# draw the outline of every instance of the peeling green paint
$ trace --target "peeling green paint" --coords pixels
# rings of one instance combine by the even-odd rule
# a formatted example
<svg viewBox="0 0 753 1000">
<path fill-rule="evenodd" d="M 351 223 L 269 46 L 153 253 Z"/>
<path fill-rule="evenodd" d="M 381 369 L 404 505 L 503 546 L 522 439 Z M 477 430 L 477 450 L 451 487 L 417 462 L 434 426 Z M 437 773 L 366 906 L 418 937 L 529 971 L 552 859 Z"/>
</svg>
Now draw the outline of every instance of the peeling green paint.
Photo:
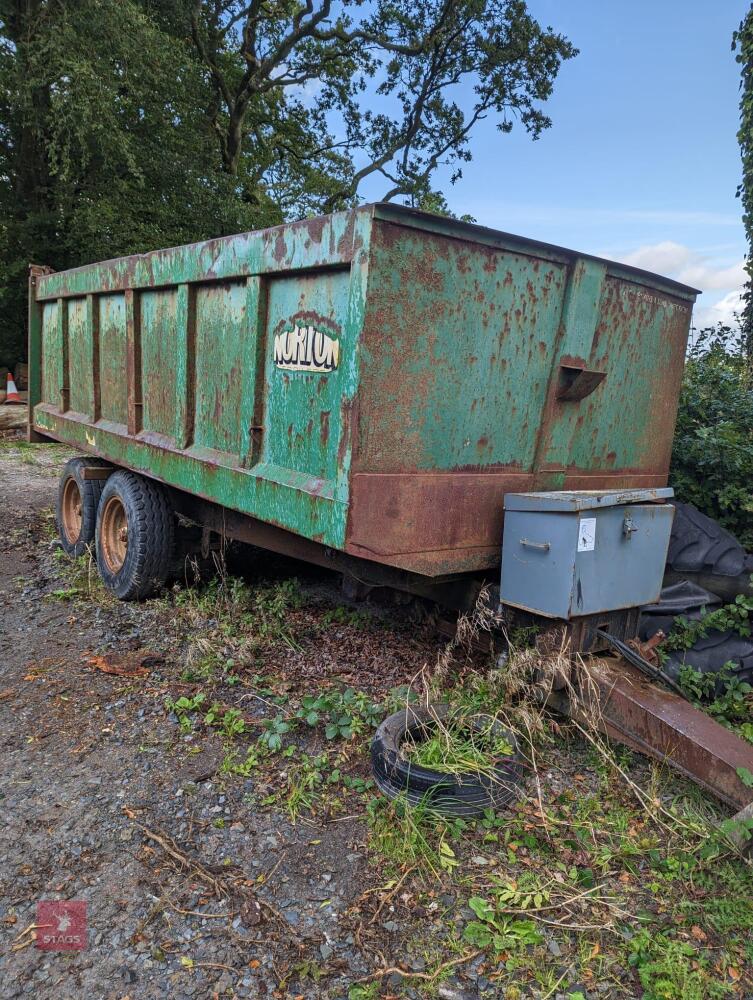
<svg viewBox="0 0 753 1000">
<path fill-rule="evenodd" d="M 328 545 L 431 574 L 487 566 L 496 556 L 504 489 L 516 488 L 560 487 L 585 478 L 595 486 L 665 478 L 693 289 L 618 265 L 506 234 L 379 204 L 261 232 L 235 236 L 33 278 L 30 306 L 30 405 L 36 430 L 187 491 Z M 560 402 L 559 380 L 580 367 L 603 375 L 603 383 L 577 402 Z M 355 477 L 368 480 L 355 504 Z"/>
</svg>

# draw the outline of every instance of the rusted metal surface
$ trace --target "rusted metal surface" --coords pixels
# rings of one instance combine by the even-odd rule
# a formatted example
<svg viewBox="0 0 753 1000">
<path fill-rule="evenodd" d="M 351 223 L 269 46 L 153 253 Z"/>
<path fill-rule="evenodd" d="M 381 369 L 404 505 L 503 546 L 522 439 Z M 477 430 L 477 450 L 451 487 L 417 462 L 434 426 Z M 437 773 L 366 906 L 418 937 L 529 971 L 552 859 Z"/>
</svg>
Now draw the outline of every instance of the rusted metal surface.
<svg viewBox="0 0 753 1000">
<path fill-rule="evenodd" d="M 723 727 L 707 714 L 693 707 L 688 701 L 648 680 L 639 670 L 621 659 L 600 658 L 587 661 L 586 674 L 577 681 L 578 698 L 568 697 L 560 691 L 551 693 L 550 704 L 556 709 L 597 724 L 611 738 L 667 764 L 737 809 L 747 806 L 753 798 L 753 791 L 745 786 L 737 771 L 743 768 L 753 773 L 753 746 Z"/>
<path fill-rule="evenodd" d="M 559 373 L 559 378 L 556 399 L 561 402 L 580 401 L 593 392 L 602 382 L 606 378 L 607 372 L 591 370 L 582 365 L 576 365 L 561 363 Z"/>
<path fill-rule="evenodd" d="M 465 575 L 431 578 L 375 562 L 368 562 L 315 541 L 305 539 L 293 533 L 173 488 L 170 492 L 172 505 L 176 512 L 225 538 L 234 539 L 283 555 L 297 558 L 336 572 L 345 574 L 366 588 L 387 587 L 400 592 L 430 599 L 449 609 L 465 612 L 473 610 L 484 582 L 477 577 Z"/>
<path fill-rule="evenodd" d="M 658 487 L 665 486 L 693 294 L 656 278 L 646 285 L 620 267 L 550 248 L 528 255 L 523 241 L 486 231 L 486 243 L 447 238 L 435 221 L 436 233 L 409 227 L 395 211 L 371 235 L 370 274 L 389 275 L 388 294 L 367 298 L 362 341 L 365 348 L 358 399 L 361 418 L 353 450 L 348 551 L 432 574 L 458 567 L 480 569 L 498 565 L 502 523 L 501 498 L 508 491 Z M 569 394 L 562 372 L 574 371 Z"/>
<path fill-rule="evenodd" d="M 666 637 L 663 631 L 659 630 L 644 643 L 637 638 L 631 638 L 627 640 L 628 645 L 643 659 L 653 667 L 660 667 L 660 661 L 657 649 Z"/>
<path fill-rule="evenodd" d="M 30 286 L 31 432 L 56 439 L 292 533 L 304 540 L 430 578 L 491 569 L 498 564 L 504 493 L 531 489 L 663 487 L 694 290 L 640 271 L 511 235 L 390 206 L 376 205 L 305 222 L 50 274 L 34 269 Z"/>
</svg>

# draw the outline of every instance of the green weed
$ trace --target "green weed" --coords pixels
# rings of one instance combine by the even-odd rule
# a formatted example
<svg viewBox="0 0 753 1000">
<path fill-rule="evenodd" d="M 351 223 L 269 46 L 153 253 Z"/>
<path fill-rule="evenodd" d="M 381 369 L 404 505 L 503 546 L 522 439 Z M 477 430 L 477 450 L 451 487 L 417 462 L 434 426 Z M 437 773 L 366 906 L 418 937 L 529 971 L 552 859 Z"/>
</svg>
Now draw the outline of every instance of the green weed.
<svg viewBox="0 0 753 1000">
<path fill-rule="evenodd" d="M 734 674 L 735 663 L 729 663 L 724 665 L 720 671 L 713 673 L 702 673 L 687 664 L 681 668 L 678 678 L 678 683 L 692 701 L 722 724 L 730 728 L 744 730 L 741 734 L 746 738 L 753 738 L 753 724 L 750 720 L 753 715 L 753 686 Z"/>
<path fill-rule="evenodd" d="M 380 983 L 376 981 L 366 984 L 355 984 L 350 986 L 348 993 L 348 1000 L 376 1000 L 379 994 L 380 988 Z"/>
<path fill-rule="evenodd" d="M 341 605 L 324 613 L 319 620 L 319 628 L 325 629 L 334 624 L 339 624 L 351 626 L 358 628 L 365 627 L 373 622 L 372 616 L 366 612 L 359 610 L 351 609 Z"/>
<path fill-rule="evenodd" d="M 470 719 L 459 717 L 445 725 L 439 724 L 431 727 L 431 735 L 422 740 L 408 737 L 401 746 L 401 752 L 411 761 L 417 765 L 454 774 L 471 773 L 492 773 L 500 758 L 511 755 L 514 749 L 507 739 L 495 732 L 494 720 L 488 720 L 474 728 Z"/>
<path fill-rule="evenodd" d="M 295 717 L 312 728 L 324 724 L 324 732 L 326 740 L 343 739 L 348 740 L 368 729 L 375 729 L 383 716 L 383 709 L 362 692 L 356 692 L 352 687 L 343 691 L 331 690 L 316 696 L 303 696 Z"/>
<path fill-rule="evenodd" d="M 708 962 L 692 944 L 669 937 L 664 933 L 642 928 L 634 935 L 629 948 L 629 963 L 636 968 L 644 993 L 644 1000 L 716 1000 L 729 994 L 732 990 L 708 970 Z"/>
<path fill-rule="evenodd" d="M 202 585 L 175 590 L 174 595 L 175 606 L 196 615 L 216 621 L 218 630 L 225 638 L 241 640 L 250 645 L 264 646 L 274 642 L 281 642 L 295 650 L 301 650 L 290 629 L 289 612 L 300 607 L 302 600 L 299 583 L 295 578 L 253 588 L 239 578 L 220 574 Z"/>
<path fill-rule="evenodd" d="M 753 631 L 751 625 L 751 613 L 753 613 L 753 597 L 741 594 L 730 603 L 705 614 L 698 620 L 689 620 L 681 616 L 675 619 L 671 632 L 662 645 L 662 651 L 677 650 L 688 650 L 701 638 L 705 637 L 712 631 L 722 632 L 731 630 L 744 637 L 749 637 Z"/>
<path fill-rule="evenodd" d="M 259 742 L 271 751 L 279 751 L 282 746 L 282 739 L 294 726 L 294 722 L 286 721 L 283 716 L 278 714 L 275 718 L 262 720 L 262 732 L 259 737 Z"/>
<path fill-rule="evenodd" d="M 230 774 L 248 778 L 259 766 L 262 760 L 262 756 L 254 745 L 247 748 L 245 757 L 241 759 L 236 751 L 232 749 L 226 749 L 225 755 L 220 770 L 224 774 Z"/>
<path fill-rule="evenodd" d="M 534 921 L 515 919 L 500 913 L 500 907 L 496 902 L 480 897 L 471 897 L 468 901 L 468 905 L 478 919 L 466 923 L 462 936 L 469 944 L 496 954 L 504 952 L 513 952 L 542 943 L 543 939 Z"/>
<path fill-rule="evenodd" d="M 72 587 L 56 589 L 47 596 L 52 599 L 64 602 L 69 601 L 76 597 L 80 596 L 84 593 L 77 587 L 72 585 Z"/>
</svg>

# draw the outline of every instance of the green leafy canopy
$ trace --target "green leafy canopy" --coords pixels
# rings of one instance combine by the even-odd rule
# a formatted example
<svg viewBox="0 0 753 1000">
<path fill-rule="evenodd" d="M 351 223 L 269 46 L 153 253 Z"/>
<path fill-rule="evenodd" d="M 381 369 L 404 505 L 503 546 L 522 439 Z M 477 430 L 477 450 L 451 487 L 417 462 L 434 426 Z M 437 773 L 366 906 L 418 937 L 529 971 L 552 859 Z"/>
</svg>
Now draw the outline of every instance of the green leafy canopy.
<svg viewBox="0 0 753 1000">
<path fill-rule="evenodd" d="M 504 134 L 516 120 L 535 138 L 551 123 L 543 111 L 562 63 L 577 53 L 568 40 L 532 18 L 524 0 L 345 0 L 227 2 L 223 0 L 0 0 L 0 363 L 14 363 L 24 351 L 26 265 L 32 261 L 59 269 L 97 260 L 251 229 L 354 204 L 367 178 L 380 185 L 379 196 L 449 212 L 445 197 L 432 186 L 441 167 L 454 182 L 471 156 L 473 131 L 482 119 L 491 119 Z"/>
<path fill-rule="evenodd" d="M 679 499 L 693 504 L 733 533 L 748 550 L 753 549 L 753 386 L 753 374 L 742 334 L 727 327 L 720 326 L 700 331 L 686 361 L 673 448 L 670 481 Z"/>
</svg>

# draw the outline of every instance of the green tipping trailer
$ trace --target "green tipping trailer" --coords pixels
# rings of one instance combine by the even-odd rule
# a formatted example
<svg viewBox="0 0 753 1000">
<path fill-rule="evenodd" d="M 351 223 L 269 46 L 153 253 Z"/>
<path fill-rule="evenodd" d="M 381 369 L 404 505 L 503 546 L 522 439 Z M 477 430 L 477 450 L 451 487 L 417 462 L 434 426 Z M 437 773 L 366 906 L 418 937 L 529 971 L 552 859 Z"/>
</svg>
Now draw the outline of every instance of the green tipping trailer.
<svg viewBox="0 0 753 1000">
<path fill-rule="evenodd" d="M 499 566 L 504 496 L 507 492 L 662 487 L 667 481 L 677 404 L 695 289 L 645 271 L 497 231 L 388 204 L 373 204 L 330 216 L 54 273 L 32 266 L 29 304 L 30 435 L 64 442 L 99 459 L 101 468 L 122 467 L 169 486 L 172 507 L 213 528 L 315 561 L 353 568 L 399 586 L 482 573 Z"/>
</svg>

